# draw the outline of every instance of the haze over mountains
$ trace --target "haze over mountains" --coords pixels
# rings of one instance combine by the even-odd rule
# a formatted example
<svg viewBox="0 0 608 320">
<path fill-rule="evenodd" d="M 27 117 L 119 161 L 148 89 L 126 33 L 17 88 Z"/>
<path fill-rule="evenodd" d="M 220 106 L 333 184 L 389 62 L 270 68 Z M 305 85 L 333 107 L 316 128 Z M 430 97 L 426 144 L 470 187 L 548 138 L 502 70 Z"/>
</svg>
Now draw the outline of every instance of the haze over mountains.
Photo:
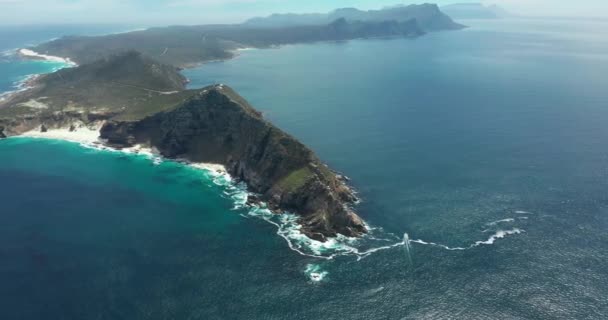
<svg viewBox="0 0 608 320">
<path fill-rule="evenodd" d="M 510 16 L 511 14 L 501 7 L 497 5 L 485 5 L 481 3 L 457 3 L 459 4 L 454 4 L 442 6 L 441 9 L 444 13 L 448 15 L 454 19 L 493 19 L 504 18 Z"/>
<path fill-rule="evenodd" d="M 389 20 L 402 21 L 406 21 L 412 19 L 416 19 L 420 27 L 426 31 L 433 31 L 460 28 L 449 17 L 442 13 L 438 6 L 434 4 L 425 4 L 417 5 L 413 5 L 389 7 L 379 10 L 371 10 L 365 11 L 354 8 L 340 8 L 328 13 L 294 14 L 276 14 L 266 17 L 251 18 L 243 25 L 259 27 L 279 27 L 303 25 L 313 25 L 326 24 L 337 19 L 342 18 L 353 21 L 385 21 Z"/>
</svg>

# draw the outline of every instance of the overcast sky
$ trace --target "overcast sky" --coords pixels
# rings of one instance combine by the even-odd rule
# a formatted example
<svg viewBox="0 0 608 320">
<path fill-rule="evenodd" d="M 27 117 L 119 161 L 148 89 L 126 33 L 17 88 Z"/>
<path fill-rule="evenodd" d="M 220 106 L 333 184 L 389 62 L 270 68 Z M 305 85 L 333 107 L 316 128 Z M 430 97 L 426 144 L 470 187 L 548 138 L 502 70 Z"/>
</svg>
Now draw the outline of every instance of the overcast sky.
<svg viewBox="0 0 608 320">
<path fill-rule="evenodd" d="M 324 12 L 341 7 L 355 7 L 365 9 L 374 9 L 389 5 L 419 3 L 425 1 L 371 0 L 0 0 L 0 24 L 114 23 L 151 25 L 178 24 L 232 23 L 241 21 L 252 16 L 265 15 L 276 12 Z M 608 0 L 488 0 L 485 4 L 498 4 L 513 12 L 526 15 L 561 16 L 585 16 L 604 17 L 608 16 Z M 444 4 L 468 2 L 467 0 L 433 0 L 429 2 Z"/>
</svg>

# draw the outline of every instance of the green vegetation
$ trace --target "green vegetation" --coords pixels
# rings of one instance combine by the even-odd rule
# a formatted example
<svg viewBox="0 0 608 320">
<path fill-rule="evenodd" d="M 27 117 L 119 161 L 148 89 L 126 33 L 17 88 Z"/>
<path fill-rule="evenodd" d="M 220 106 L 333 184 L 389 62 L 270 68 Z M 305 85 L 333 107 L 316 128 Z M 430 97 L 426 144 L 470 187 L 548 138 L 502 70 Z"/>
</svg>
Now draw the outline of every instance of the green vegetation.
<svg viewBox="0 0 608 320">
<path fill-rule="evenodd" d="M 286 192 L 292 192 L 297 190 L 304 186 L 308 181 L 314 177 L 314 173 L 307 167 L 303 167 L 290 173 L 290 174 L 278 182 L 278 187 Z"/>
<path fill-rule="evenodd" d="M 0 116 L 5 118 L 32 115 L 38 116 L 51 115 L 57 112 L 90 113 L 113 115 L 122 120 L 134 120 L 166 110 L 170 109 L 196 93 L 199 90 L 185 90 L 186 80 L 176 68 L 161 64 L 137 52 L 126 52 L 74 68 L 64 69 L 54 73 L 40 77 L 36 82 L 36 88 L 18 94 L 0 105 Z"/>
</svg>

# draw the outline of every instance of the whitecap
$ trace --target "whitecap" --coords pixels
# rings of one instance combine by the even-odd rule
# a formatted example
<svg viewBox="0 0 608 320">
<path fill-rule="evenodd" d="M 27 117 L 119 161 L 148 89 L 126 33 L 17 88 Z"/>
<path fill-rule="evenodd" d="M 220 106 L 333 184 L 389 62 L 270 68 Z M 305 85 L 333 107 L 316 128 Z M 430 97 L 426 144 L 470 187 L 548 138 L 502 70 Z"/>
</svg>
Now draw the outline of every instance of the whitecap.
<svg viewBox="0 0 608 320">
<path fill-rule="evenodd" d="M 503 223 L 510 223 L 515 222 L 515 219 L 513 218 L 507 218 L 505 219 L 497 220 L 486 224 L 486 226 L 494 226 Z"/>
<path fill-rule="evenodd" d="M 521 210 L 520 210 L 513 211 L 517 214 L 533 214 L 530 212 Z"/>
<path fill-rule="evenodd" d="M 320 266 L 316 264 L 308 264 L 305 269 L 304 272 L 312 282 L 320 282 L 324 280 L 327 276 L 329 273 L 326 271 L 322 270 L 321 266 Z"/>
</svg>

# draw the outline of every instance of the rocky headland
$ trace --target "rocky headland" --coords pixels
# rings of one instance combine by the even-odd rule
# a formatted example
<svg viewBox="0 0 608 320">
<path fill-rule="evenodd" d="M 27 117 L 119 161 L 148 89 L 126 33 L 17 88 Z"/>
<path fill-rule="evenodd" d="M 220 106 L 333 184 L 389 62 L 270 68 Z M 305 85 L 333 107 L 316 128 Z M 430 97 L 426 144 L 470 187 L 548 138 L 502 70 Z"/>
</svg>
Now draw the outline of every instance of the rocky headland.
<svg viewBox="0 0 608 320">
<path fill-rule="evenodd" d="M 322 241 L 340 234 L 351 237 L 360 236 L 366 232 L 365 224 L 350 207 L 357 199 L 343 179 L 322 163 L 312 151 L 296 139 L 265 120 L 263 116 L 233 90 L 225 85 L 217 85 L 195 90 L 185 90 L 185 80 L 176 68 L 158 63 L 137 52 L 127 52 L 91 63 L 39 77 L 33 89 L 16 94 L 0 104 L 0 138 L 35 131 L 42 135 L 48 130 L 62 129 L 71 132 L 99 130 L 100 142 L 115 148 L 145 147 L 153 149 L 166 158 L 185 160 L 192 162 L 222 164 L 235 179 L 245 182 L 257 201 L 264 202 L 275 212 L 291 212 L 299 215 L 303 232 L 311 238 Z"/>
</svg>

